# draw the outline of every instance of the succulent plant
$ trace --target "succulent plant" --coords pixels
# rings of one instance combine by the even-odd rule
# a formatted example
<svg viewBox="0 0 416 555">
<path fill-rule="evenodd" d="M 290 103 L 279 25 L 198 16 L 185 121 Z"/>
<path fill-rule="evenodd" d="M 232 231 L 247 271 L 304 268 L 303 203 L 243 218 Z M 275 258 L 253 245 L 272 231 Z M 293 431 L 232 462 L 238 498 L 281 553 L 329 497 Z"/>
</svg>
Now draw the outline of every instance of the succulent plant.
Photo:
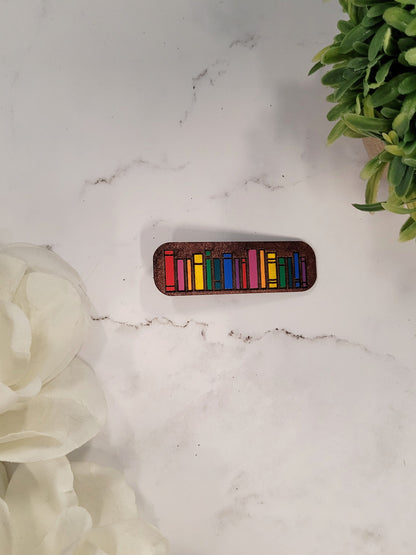
<svg viewBox="0 0 416 555">
<path fill-rule="evenodd" d="M 336 105 L 327 114 L 328 120 L 337 122 L 328 135 L 328 144 L 342 135 L 356 138 L 373 137 L 383 140 L 384 150 L 365 165 L 360 176 L 366 180 L 365 204 L 354 204 L 356 208 L 371 212 L 385 210 L 409 216 L 400 230 L 399 240 L 406 241 L 416 237 L 416 16 L 416 0 L 339 0 L 340 5 L 349 18 L 338 21 L 337 25 L 339 32 L 333 39 L 333 43 L 316 54 L 310 74 L 326 66 L 333 66 L 322 78 L 322 83 L 334 90 L 326 99 Z M 388 167 L 389 195 L 384 201 L 378 201 L 379 184 L 386 167 Z"/>
</svg>

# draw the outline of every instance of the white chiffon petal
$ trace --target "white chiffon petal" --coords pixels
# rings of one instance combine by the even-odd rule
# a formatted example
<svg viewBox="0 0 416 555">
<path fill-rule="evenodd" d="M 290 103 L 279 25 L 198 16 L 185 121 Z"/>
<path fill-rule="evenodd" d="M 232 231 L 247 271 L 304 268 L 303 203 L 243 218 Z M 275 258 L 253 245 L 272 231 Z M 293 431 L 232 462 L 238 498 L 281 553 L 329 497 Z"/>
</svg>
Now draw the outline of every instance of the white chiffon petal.
<svg viewBox="0 0 416 555">
<path fill-rule="evenodd" d="M 0 551 L 1 555 L 12 555 L 12 540 L 11 536 L 10 515 L 8 507 L 5 501 L 0 498 Z"/>
<path fill-rule="evenodd" d="M 35 378 L 34 380 L 21 389 L 14 390 L 0 382 L 0 415 L 7 411 L 16 410 L 20 408 L 22 403 L 27 402 L 31 398 L 37 395 L 41 391 L 42 383 L 39 378 Z M 0 436 L 0 442 L 1 440 L 1 434 Z"/>
<path fill-rule="evenodd" d="M 18 465 L 9 482 L 4 471 L 4 499 L 0 498 L 0 555 L 168 555 L 167 542 L 154 527 L 144 522 L 138 517 L 133 492 L 119 472 L 88 463 L 70 463 L 66 457 L 53 460 Z M 134 518 L 124 518 L 132 514 Z M 110 507 L 111 501 L 116 506 Z"/>
<path fill-rule="evenodd" d="M 28 319 L 22 309 L 16 305 L 8 301 L 0 301 L 0 382 L 10 386 L 16 384 L 28 375 L 30 352 L 32 338 L 31 327 Z"/>
<path fill-rule="evenodd" d="M 0 382 L 0 415 L 5 412 L 13 409 L 18 401 L 18 397 L 16 393 L 11 388 Z"/>
<path fill-rule="evenodd" d="M 74 489 L 77 494 L 80 505 L 86 508 L 92 516 L 93 528 L 88 535 L 88 542 L 103 550 L 107 555 L 120 555 L 128 553 L 138 553 L 142 555 L 167 555 L 167 542 L 154 527 L 146 523 L 139 518 L 133 490 L 129 487 L 122 474 L 113 469 L 89 463 L 71 463 L 74 476 Z M 77 555 L 84 555 L 81 550 Z"/>
<path fill-rule="evenodd" d="M 16 243 L 3 246 L 0 246 L 0 255 L 5 254 L 21 260 L 28 266 L 31 271 L 36 271 L 53 274 L 61 277 L 69 281 L 76 287 L 81 287 L 85 292 L 85 287 L 78 273 L 64 260 L 59 255 L 44 247 L 23 243 Z"/>
<path fill-rule="evenodd" d="M 4 498 L 5 494 L 8 484 L 8 477 L 6 469 L 4 465 L 5 464 L 0 463 L 0 498 Z"/>
<path fill-rule="evenodd" d="M 94 545 L 87 541 L 88 542 L 84 542 L 75 552 L 74 555 L 108 555 L 108 554 L 98 547 Z"/>
<path fill-rule="evenodd" d="M 24 275 L 27 265 L 24 260 L 2 253 L 0 248 L 0 300 L 6 301 L 10 301 L 15 293 L 20 282 Z"/>
<path fill-rule="evenodd" d="M 91 527 L 91 517 L 85 509 L 77 506 L 68 508 L 58 515 L 54 524 L 48 532 L 38 547 L 32 551 L 33 555 L 72 555 L 83 540 L 85 534 Z M 14 553 L 12 555 L 26 555 L 26 551 Z"/>
<path fill-rule="evenodd" d="M 12 462 L 30 462 L 49 459 L 64 455 L 83 444 L 96 434 L 104 421 L 105 407 L 102 393 L 91 370 L 86 364 L 74 359 L 80 350 L 91 322 L 89 314 L 91 307 L 80 278 L 76 271 L 57 255 L 45 248 L 24 244 L 0 246 L 0 460 Z"/>
<path fill-rule="evenodd" d="M 90 324 L 90 319 L 84 303 L 75 288 L 69 281 L 54 275 L 37 272 L 32 272 L 24 277 L 16 293 L 14 301 L 24 312 L 28 317 L 32 331 L 32 341 L 30 371 L 30 380 L 37 375 L 45 382 L 51 379 L 64 369 L 79 351 L 83 343 Z"/>
<path fill-rule="evenodd" d="M 3 304 L 7 315 L 12 324 L 12 331 L 10 341 L 10 347 L 16 357 L 17 358 L 26 361 L 30 360 L 31 350 L 31 345 L 32 335 L 29 321 L 24 312 L 15 304 L 8 302 L 4 302 Z"/>
<path fill-rule="evenodd" d="M 92 518 L 94 527 L 107 525 L 122 520 L 127 520 L 138 517 L 137 509 L 134 491 L 128 485 L 123 475 L 114 469 L 97 465 L 89 462 L 75 462 L 71 464 L 74 476 L 74 488 L 78 496 L 80 505 L 86 508 L 89 512 Z"/>
<path fill-rule="evenodd" d="M 20 400 L 26 400 L 37 395 L 40 391 L 42 387 L 42 383 L 39 377 L 36 377 L 30 382 L 22 388 L 14 390 Z"/>
<path fill-rule="evenodd" d="M 153 555 L 168 555 L 168 543 L 160 534 L 156 528 L 138 519 L 131 520 L 115 523 L 111 525 L 92 529 L 87 536 L 89 542 L 100 548 L 108 555 L 124 555 L 128 554 Z"/>
<path fill-rule="evenodd" d="M 39 394 L 17 410 L 0 415 L 0 460 L 18 462 L 29 462 L 49 459 L 62 456 L 81 446 L 97 434 L 105 421 L 106 407 L 104 396 L 95 375 L 89 366 L 77 357 L 60 375 L 43 387 Z"/>
<path fill-rule="evenodd" d="M 50 531 L 55 525 L 57 517 L 67 508 L 78 506 L 78 500 L 73 488 L 73 476 L 69 463 L 65 457 L 51 461 L 46 461 L 23 465 L 19 465 L 12 476 L 4 499 L 8 506 L 10 514 L 10 521 L 13 539 L 13 555 L 32 554 L 35 547 L 39 546 Z"/>
</svg>

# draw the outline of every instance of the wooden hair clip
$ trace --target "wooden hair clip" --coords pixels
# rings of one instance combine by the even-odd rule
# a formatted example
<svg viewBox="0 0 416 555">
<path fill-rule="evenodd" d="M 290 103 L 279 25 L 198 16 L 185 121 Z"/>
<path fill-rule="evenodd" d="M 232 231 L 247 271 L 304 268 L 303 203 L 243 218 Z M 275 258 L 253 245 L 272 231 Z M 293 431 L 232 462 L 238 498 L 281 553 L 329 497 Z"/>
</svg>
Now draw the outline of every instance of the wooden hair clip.
<svg viewBox="0 0 416 555">
<path fill-rule="evenodd" d="M 154 280 L 157 287 L 163 294 L 177 296 L 249 293 L 298 292 L 310 289 L 316 280 L 316 258 L 313 249 L 306 243 L 299 241 L 249 242 L 173 242 L 162 244 L 154 253 L 153 262 Z"/>
</svg>

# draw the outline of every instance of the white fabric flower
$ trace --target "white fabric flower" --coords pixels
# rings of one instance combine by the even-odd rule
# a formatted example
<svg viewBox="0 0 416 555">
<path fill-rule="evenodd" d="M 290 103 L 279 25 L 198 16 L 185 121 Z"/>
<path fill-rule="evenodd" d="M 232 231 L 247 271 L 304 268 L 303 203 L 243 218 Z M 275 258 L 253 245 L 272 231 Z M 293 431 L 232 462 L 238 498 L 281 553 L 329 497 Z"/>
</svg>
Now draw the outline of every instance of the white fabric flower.
<svg viewBox="0 0 416 555">
<path fill-rule="evenodd" d="M 99 431 L 105 420 L 105 404 L 102 392 L 94 373 L 88 365 L 76 356 L 82 345 L 90 322 L 88 301 L 77 273 L 59 257 L 45 248 L 21 244 L 0 247 L 0 461 L 29 462 L 63 456 L 85 443 Z"/>
<path fill-rule="evenodd" d="M 9 482 L 4 468 L 0 462 L 0 555 L 166 555 L 168 551 L 166 542 L 155 528 L 139 518 L 134 493 L 125 481 L 121 474 L 112 469 L 101 467 L 91 463 L 69 463 L 67 457 L 58 459 L 18 465 Z"/>
</svg>

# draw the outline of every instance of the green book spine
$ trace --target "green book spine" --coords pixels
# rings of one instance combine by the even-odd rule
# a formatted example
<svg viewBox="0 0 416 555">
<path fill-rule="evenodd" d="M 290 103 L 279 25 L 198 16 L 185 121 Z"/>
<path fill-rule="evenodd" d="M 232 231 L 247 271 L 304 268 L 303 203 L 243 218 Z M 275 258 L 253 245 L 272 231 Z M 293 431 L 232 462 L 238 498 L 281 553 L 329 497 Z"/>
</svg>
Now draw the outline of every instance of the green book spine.
<svg viewBox="0 0 416 555">
<path fill-rule="evenodd" d="M 280 288 L 286 288 L 286 271 L 285 258 L 283 257 L 279 257 L 279 274 Z"/>
</svg>

